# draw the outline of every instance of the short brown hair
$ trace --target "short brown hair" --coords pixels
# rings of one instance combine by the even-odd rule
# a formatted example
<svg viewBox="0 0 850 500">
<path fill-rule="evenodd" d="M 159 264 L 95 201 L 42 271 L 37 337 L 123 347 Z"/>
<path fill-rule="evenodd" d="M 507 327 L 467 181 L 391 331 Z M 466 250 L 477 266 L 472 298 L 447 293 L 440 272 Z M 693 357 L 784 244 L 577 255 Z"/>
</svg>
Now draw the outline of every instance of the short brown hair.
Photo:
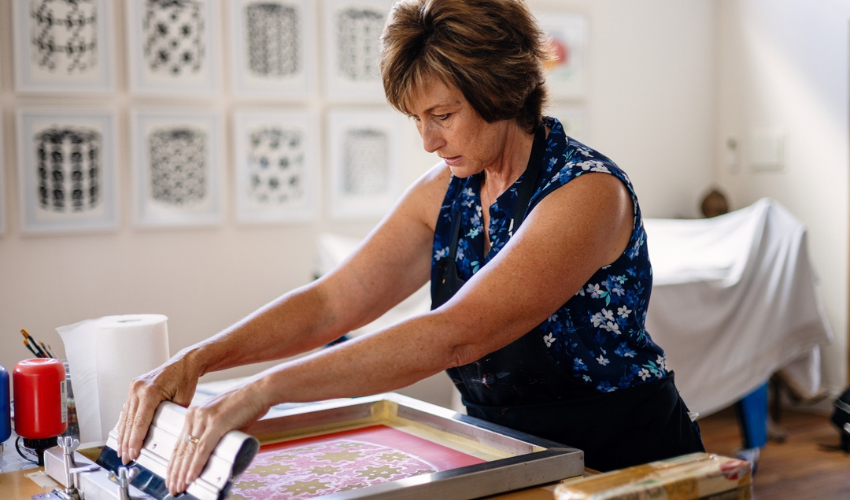
<svg viewBox="0 0 850 500">
<path fill-rule="evenodd" d="M 543 105 L 547 96 L 543 75 L 543 62 L 551 58 L 549 47 L 534 18 L 522 0 L 401 0 L 394 5 L 383 32 L 380 65 L 385 93 L 390 105 L 406 113 L 412 95 L 430 77 L 440 78 L 444 83 L 455 85 L 479 115 L 489 123 L 506 119 L 515 119 L 527 132 L 533 132 L 540 124 Z"/>
</svg>

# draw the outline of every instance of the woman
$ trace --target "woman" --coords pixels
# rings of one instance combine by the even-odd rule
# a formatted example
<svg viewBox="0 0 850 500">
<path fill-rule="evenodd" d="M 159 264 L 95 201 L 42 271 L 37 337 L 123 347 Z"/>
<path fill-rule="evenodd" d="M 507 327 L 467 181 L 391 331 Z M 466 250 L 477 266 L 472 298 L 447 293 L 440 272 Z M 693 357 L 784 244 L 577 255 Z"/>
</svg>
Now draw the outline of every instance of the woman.
<svg viewBox="0 0 850 500">
<path fill-rule="evenodd" d="M 446 369 L 461 391 L 470 414 L 585 450 L 586 465 L 603 471 L 702 450 L 698 429 L 691 421 L 665 366 L 663 353 L 643 328 L 652 281 L 639 205 L 628 177 L 609 159 L 566 136 L 558 120 L 540 116 L 546 94 L 541 67 L 547 55 L 538 27 L 520 0 L 408 0 L 396 4 L 384 29 L 381 68 L 387 100 L 413 120 L 427 149 L 443 159 L 412 186 L 354 254 L 331 273 L 276 300 L 220 334 L 184 350 L 160 368 L 134 381 L 119 426 L 119 453 L 125 462 L 136 458 L 156 406 L 164 399 L 188 405 L 200 375 L 233 366 L 285 357 L 319 347 L 376 318 L 431 279 L 433 307 L 429 313 L 260 373 L 240 386 L 189 411 L 166 481 L 172 494 L 183 490 L 198 474 L 221 435 L 259 419 L 273 404 L 365 395 L 397 389 Z"/>
</svg>

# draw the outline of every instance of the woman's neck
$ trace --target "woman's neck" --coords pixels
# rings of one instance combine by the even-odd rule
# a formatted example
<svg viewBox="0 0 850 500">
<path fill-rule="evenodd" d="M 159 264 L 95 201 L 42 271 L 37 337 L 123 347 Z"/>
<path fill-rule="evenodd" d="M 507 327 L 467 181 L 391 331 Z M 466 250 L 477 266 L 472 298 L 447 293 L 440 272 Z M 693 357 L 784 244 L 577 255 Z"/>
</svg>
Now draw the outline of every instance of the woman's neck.
<svg viewBox="0 0 850 500">
<path fill-rule="evenodd" d="M 482 200 L 485 204 L 485 211 L 498 197 L 512 186 L 525 170 L 532 150 L 534 135 L 527 133 L 518 126 L 510 127 L 506 134 L 506 138 L 502 153 L 494 164 L 484 169 L 481 185 Z"/>
<path fill-rule="evenodd" d="M 526 169 L 533 145 L 534 135 L 525 132 L 516 125 L 508 131 L 504 148 L 499 161 L 490 167 L 485 167 L 481 182 L 481 195 L 483 224 L 485 229 L 484 234 L 484 255 L 488 254 L 490 250 L 490 241 L 489 228 L 490 218 L 489 209 L 499 196 L 513 185 Z"/>
</svg>

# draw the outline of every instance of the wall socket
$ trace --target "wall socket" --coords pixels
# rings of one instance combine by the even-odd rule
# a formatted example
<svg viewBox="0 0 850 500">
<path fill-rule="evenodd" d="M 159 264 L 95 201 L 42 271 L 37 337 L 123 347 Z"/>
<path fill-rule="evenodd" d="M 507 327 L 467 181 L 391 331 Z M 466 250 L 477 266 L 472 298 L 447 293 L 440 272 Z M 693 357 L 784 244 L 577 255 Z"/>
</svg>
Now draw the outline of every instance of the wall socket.
<svg viewBox="0 0 850 500">
<path fill-rule="evenodd" d="M 784 133 L 775 131 L 754 131 L 750 133 L 749 156 L 749 164 L 751 169 L 756 172 L 774 172 L 783 170 L 785 166 L 786 146 L 786 137 Z"/>
</svg>

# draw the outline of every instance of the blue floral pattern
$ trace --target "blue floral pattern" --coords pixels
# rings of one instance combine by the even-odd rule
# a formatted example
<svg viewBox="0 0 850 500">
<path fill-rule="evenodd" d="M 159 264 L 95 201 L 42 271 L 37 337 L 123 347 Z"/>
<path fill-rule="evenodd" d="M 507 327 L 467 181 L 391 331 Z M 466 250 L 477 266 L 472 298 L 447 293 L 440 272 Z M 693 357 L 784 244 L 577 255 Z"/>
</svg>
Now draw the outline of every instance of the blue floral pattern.
<svg viewBox="0 0 850 500">
<path fill-rule="evenodd" d="M 548 194 L 585 173 L 600 172 L 614 175 L 626 185 L 633 201 L 634 221 L 630 242 L 622 255 L 612 264 L 599 269 L 571 299 L 528 334 L 538 336 L 546 346 L 554 361 L 580 382 L 601 392 L 609 392 L 665 378 L 668 374 L 663 350 L 652 341 L 644 326 L 652 285 L 652 272 L 639 204 L 629 177 L 610 159 L 566 135 L 560 122 L 547 116 L 543 122 L 550 128 L 538 184 L 529 206 L 529 212 Z M 497 255 L 512 237 L 511 223 L 520 187 L 525 180 L 524 174 L 490 206 L 490 252 L 484 256 L 484 231 L 480 193 L 481 173 L 465 179 L 452 178 L 440 212 L 433 245 L 432 280 L 434 284 L 437 263 L 448 256 L 450 251 L 453 208 L 457 207 L 461 218 L 456 262 L 460 279 L 467 280 Z"/>
</svg>

